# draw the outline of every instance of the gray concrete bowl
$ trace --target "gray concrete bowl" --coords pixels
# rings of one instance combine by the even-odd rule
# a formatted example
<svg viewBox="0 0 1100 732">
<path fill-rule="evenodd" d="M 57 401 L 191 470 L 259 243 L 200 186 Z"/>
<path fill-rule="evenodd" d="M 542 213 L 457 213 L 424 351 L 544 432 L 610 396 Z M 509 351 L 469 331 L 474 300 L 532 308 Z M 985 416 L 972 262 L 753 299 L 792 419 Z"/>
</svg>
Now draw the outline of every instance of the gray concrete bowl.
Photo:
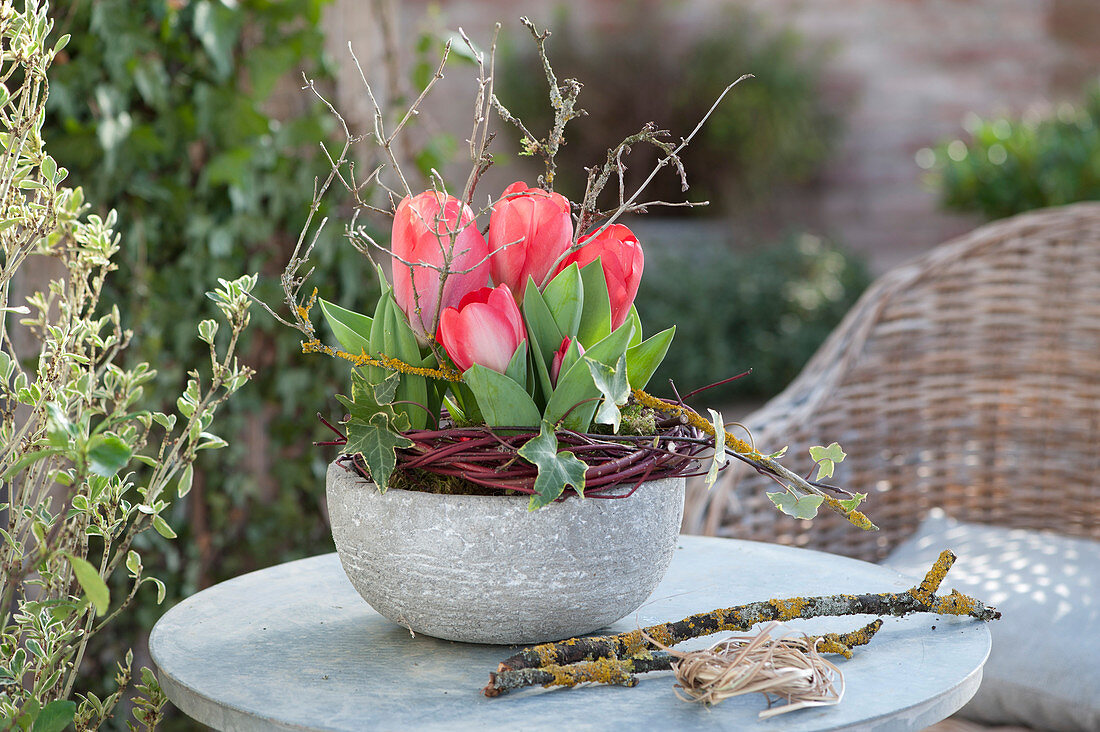
<svg viewBox="0 0 1100 732">
<path fill-rule="evenodd" d="M 567 638 L 595 631 L 635 611 L 648 597 L 666 573 L 674 551 L 683 511 L 684 478 L 646 482 L 632 495 L 624 499 L 570 498 L 529 513 L 527 497 L 493 496 L 448 496 L 392 489 L 381 495 L 375 486 L 333 462 L 327 472 L 327 499 L 333 536 L 344 571 L 359 594 L 381 615 L 416 632 L 444 639 L 476 643 L 527 644 Z"/>
</svg>

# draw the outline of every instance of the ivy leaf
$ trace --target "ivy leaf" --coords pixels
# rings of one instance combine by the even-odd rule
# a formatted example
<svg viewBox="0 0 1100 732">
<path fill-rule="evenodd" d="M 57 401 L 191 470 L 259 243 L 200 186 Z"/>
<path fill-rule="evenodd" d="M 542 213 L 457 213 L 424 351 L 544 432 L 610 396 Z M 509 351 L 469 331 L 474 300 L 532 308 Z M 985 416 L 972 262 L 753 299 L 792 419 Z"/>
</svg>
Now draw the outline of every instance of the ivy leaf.
<svg viewBox="0 0 1100 732">
<path fill-rule="evenodd" d="M 785 446 L 782 448 L 774 452 L 767 456 L 770 460 L 777 460 L 781 458 L 785 455 L 789 448 L 789 446 Z"/>
<path fill-rule="evenodd" d="M 705 484 L 709 487 L 713 485 L 717 478 L 718 472 L 726 465 L 725 446 L 725 431 L 723 418 L 720 413 L 712 409 L 708 409 L 711 416 L 712 426 L 715 432 L 715 447 L 713 457 L 705 479 Z"/>
<path fill-rule="evenodd" d="M 835 464 L 842 462 L 846 456 L 838 443 L 834 442 L 827 447 L 815 446 L 809 448 L 810 457 L 818 464 L 818 473 L 815 480 L 820 480 L 831 477 L 833 475 Z"/>
<path fill-rule="evenodd" d="M 410 439 L 393 430 L 390 421 L 384 413 L 378 412 L 365 421 L 355 417 L 347 422 L 347 443 L 345 450 L 350 454 L 361 454 L 366 463 L 372 478 L 382 492 L 386 489 L 390 477 L 396 465 L 396 449 L 410 447 L 414 444 Z"/>
<path fill-rule="evenodd" d="M 852 499 L 840 500 L 837 503 L 848 512 L 854 511 L 863 500 L 867 497 L 867 493 L 855 493 Z"/>
<path fill-rule="evenodd" d="M 374 385 L 373 392 L 374 400 L 377 405 L 390 405 L 395 397 L 401 378 L 401 374 L 397 372 L 393 372 L 380 383 Z"/>
<path fill-rule="evenodd" d="M 560 496 L 567 485 L 573 487 L 582 497 L 585 484 L 585 473 L 587 466 L 570 452 L 558 452 L 558 443 L 553 425 L 544 420 L 541 424 L 539 436 L 531 439 L 517 451 L 518 455 L 538 467 L 538 472 L 534 487 L 536 494 L 531 497 L 528 510 L 536 510 L 548 504 Z"/>
<path fill-rule="evenodd" d="M 74 575 L 84 591 L 88 599 L 95 608 L 97 616 L 102 616 L 109 607 L 110 599 L 110 593 L 108 588 L 100 574 L 98 569 L 85 559 L 76 556 L 68 552 L 62 552 L 72 567 Z"/>
<path fill-rule="evenodd" d="M 611 425 L 615 434 L 619 431 L 621 420 L 620 406 L 626 403 L 630 394 L 630 389 L 627 377 L 627 364 L 626 355 L 619 357 L 614 368 L 589 358 L 584 358 L 594 383 L 603 396 L 595 417 L 595 423 Z"/>
<path fill-rule="evenodd" d="M 397 414 L 389 404 L 379 399 L 379 391 L 384 399 L 389 391 L 389 386 L 380 389 L 376 388 L 386 384 L 388 379 L 397 374 L 385 377 L 377 385 L 370 383 L 360 371 L 356 370 L 352 372 L 352 395 L 350 399 L 344 395 L 336 395 L 336 399 L 347 409 L 350 416 L 349 422 L 356 420 L 365 423 L 369 422 L 376 414 L 382 414 L 389 423 L 398 431 L 408 428 L 409 424 L 407 414 Z"/>
<path fill-rule="evenodd" d="M 768 497 L 780 511 L 797 519 L 808 520 L 814 518 L 817 514 L 818 508 L 824 499 L 821 495 L 805 495 L 798 498 L 789 492 L 779 491 L 766 493 Z"/>
</svg>

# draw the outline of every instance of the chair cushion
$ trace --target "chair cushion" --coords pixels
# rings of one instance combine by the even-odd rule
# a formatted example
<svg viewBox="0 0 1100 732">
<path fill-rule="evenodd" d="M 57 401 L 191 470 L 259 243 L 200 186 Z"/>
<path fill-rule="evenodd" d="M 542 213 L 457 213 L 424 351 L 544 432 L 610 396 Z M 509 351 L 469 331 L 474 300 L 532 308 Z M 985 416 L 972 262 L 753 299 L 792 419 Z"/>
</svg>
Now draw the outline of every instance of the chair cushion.
<svg viewBox="0 0 1100 732">
<path fill-rule="evenodd" d="M 991 622 L 992 649 L 984 670 L 983 682 L 974 699 L 959 712 L 960 716 L 991 724 L 1021 724 L 1042 729 L 1088 732 L 1100 731 L 1100 542 L 1046 533 L 956 522 L 937 509 L 928 516 L 915 534 L 895 549 L 883 563 L 902 573 L 920 578 L 945 547 L 959 556 L 940 590 L 955 588 L 1001 610 L 1003 619 Z"/>
</svg>

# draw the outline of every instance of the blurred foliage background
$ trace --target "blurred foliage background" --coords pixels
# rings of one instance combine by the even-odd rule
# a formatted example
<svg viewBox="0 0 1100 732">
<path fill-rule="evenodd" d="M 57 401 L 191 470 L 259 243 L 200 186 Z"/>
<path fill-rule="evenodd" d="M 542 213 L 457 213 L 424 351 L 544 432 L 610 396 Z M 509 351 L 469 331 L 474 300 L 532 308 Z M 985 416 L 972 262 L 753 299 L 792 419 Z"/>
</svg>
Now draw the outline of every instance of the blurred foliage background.
<svg viewBox="0 0 1100 732">
<path fill-rule="evenodd" d="M 317 143 L 333 139 L 334 121 L 322 106 L 299 90 L 302 71 L 324 85 L 330 77 L 320 25 L 325 0 L 241 0 L 232 8 L 216 0 L 62 1 L 52 5 L 58 33 L 72 33 L 72 41 L 52 71 L 46 138 L 54 155 L 97 206 L 118 209 L 123 250 L 111 297 L 136 335 L 130 358 L 153 362 L 163 383 L 182 384 L 181 364 L 203 355 L 194 350 L 193 327 L 203 311 L 202 295 L 218 278 L 260 272 L 259 298 L 272 305 L 283 301 L 278 279 L 308 212 L 315 177 L 328 169 Z M 641 28 L 592 48 L 566 32 L 556 33 L 553 57 L 560 78 L 574 74 L 588 83 L 583 99 L 591 117 L 573 122 L 560 166 L 574 175 L 562 188 L 577 197 L 584 166 L 604 158 L 606 147 L 650 119 L 676 130 L 691 129 L 734 73 L 752 67 L 759 77 L 726 102 L 685 158 L 696 198 L 713 197 L 709 216 L 732 216 L 761 209 L 813 178 L 829 151 L 838 120 L 818 104 L 817 74 L 825 52 L 747 14 L 730 12 L 729 20 L 689 52 L 703 62 L 681 65 L 674 54 L 654 52 L 660 19 L 642 17 Z M 264 566 L 332 550 L 323 508 L 325 462 L 332 456 L 311 444 L 324 436 L 314 413 L 337 414 L 332 395 L 345 389 L 346 369 L 334 361 L 301 355 L 297 334 L 258 311 L 241 353 L 259 374 L 222 412 L 219 431 L 231 444 L 200 462 L 192 490 L 170 518 L 180 537 L 171 543 L 151 536 L 147 564 L 169 587 L 168 601 L 159 608 L 146 592 L 92 655 L 102 659 L 105 680 L 119 649 L 140 643 L 164 608 L 210 584 Z M 638 302 L 648 332 L 677 323 L 677 340 L 655 386 L 673 377 L 681 388 L 704 385 L 752 366 L 753 377 L 715 394 L 713 398 L 763 398 L 782 388 L 835 324 L 868 280 L 863 263 L 815 236 L 795 233 L 774 249 L 745 225 L 731 239 L 686 249 L 676 238 L 647 240 L 647 272 Z M 359 254 L 342 240 L 339 210 L 315 248 L 313 281 L 338 294 L 345 307 L 368 310 L 376 285 Z M 503 62 L 502 95 L 518 114 L 534 118 L 547 112 L 542 73 L 518 50 Z M 457 145 L 441 132 L 414 153 L 417 166 L 427 170 Z M 439 45 L 438 32 L 414 38 L 412 80 L 423 74 Z M 670 175 L 652 197 L 680 201 L 679 185 Z M 629 164 L 637 175 L 648 171 L 655 158 L 639 150 Z M 638 32 L 652 34 L 650 44 L 636 42 Z M 644 84 L 655 73 L 662 83 Z"/>
<path fill-rule="evenodd" d="M 1100 86 L 1099 82 L 1088 86 L 1078 104 L 1060 104 L 1051 116 L 1022 118 L 1005 116 L 989 119 L 972 116 L 966 122 L 967 138 L 943 142 L 934 149 L 922 150 L 917 160 L 931 170 L 932 185 L 939 191 L 943 207 L 953 210 L 978 212 L 990 219 L 1006 217 L 1028 210 L 1088 200 L 1100 200 Z"/>
<path fill-rule="evenodd" d="M 578 105 L 588 113 L 566 127 L 567 145 L 560 150 L 555 188 L 575 201 L 584 195 L 585 167 L 603 163 L 608 147 L 653 120 L 675 140 L 693 130 L 728 84 L 750 70 L 756 77 L 743 81 L 728 95 L 682 155 L 691 187 L 685 195 L 674 169 L 663 170 L 646 189 L 645 200 L 710 200 L 711 206 L 692 208 L 652 207 L 649 216 L 691 219 L 726 220 L 722 235 L 687 245 L 662 229 L 659 237 L 641 235 L 648 261 L 637 303 L 648 333 L 677 324 L 676 340 L 652 385 L 657 392 L 670 395 L 669 378 L 683 393 L 753 368 L 753 375 L 709 393 L 707 399 L 761 400 L 780 391 L 796 374 L 866 286 L 870 280 L 865 260 L 810 233 L 789 231 L 775 242 L 776 211 L 814 183 L 836 144 L 843 120 L 823 101 L 822 74 L 831 50 L 744 7 L 729 6 L 689 48 L 675 48 L 676 6 L 633 3 L 645 12 L 629 13 L 630 22 L 614 27 L 589 28 L 571 21 L 568 9 L 559 5 L 549 52 L 557 78 L 578 78 L 584 85 Z M 500 53 L 498 87 L 502 102 L 537 135 L 553 124 L 542 68 L 529 37 L 505 34 Z M 627 195 L 647 176 L 659 157 L 655 149 L 636 146 L 627 159 Z M 614 206 L 615 186 L 609 184 L 601 200 L 606 207 Z M 516 150 L 521 137 L 513 127 L 504 128 Z"/>
<path fill-rule="evenodd" d="M 585 167 L 603 163 L 608 146 L 636 132 L 649 120 L 670 131 L 673 143 L 693 130 L 728 84 L 751 71 L 756 77 L 742 82 L 719 106 L 700 133 L 682 155 L 688 174 L 690 200 L 710 200 L 711 207 L 653 209 L 657 215 L 723 216 L 737 219 L 764 210 L 799 187 L 813 183 L 835 143 L 841 120 L 823 101 L 821 73 L 829 55 L 826 46 L 811 42 L 789 27 L 778 26 L 746 8 L 731 5 L 723 9 L 714 23 L 687 48 L 675 48 L 676 5 L 636 4 L 641 12 L 624 14 L 631 22 L 615 27 L 587 28 L 572 22 L 564 7 L 550 26 L 554 30 L 549 52 L 558 78 L 578 78 L 584 85 L 579 104 L 589 115 L 573 122 L 566 130 L 568 144 L 560 151 L 556 188 L 574 201 L 584 196 Z M 498 93 L 504 104 L 536 134 L 549 129 L 554 119 L 546 102 L 545 78 L 529 37 L 506 35 L 500 52 Z M 638 147 L 629 155 L 627 183 L 632 190 L 646 177 L 658 158 L 655 149 Z M 671 168 L 658 176 L 647 190 L 646 200 L 684 201 L 676 173 Z M 613 196 L 610 185 L 604 195 L 609 206 Z M 518 142 L 514 128 L 506 129 Z"/>
<path fill-rule="evenodd" d="M 671 394 L 667 380 L 672 379 L 682 394 L 752 369 L 751 375 L 712 390 L 700 398 L 714 404 L 729 400 L 756 401 L 776 394 L 794 378 L 872 279 L 865 262 L 838 246 L 812 234 L 792 234 L 780 242 L 748 251 L 732 251 L 719 245 L 693 247 L 689 252 L 677 246 L 651 246 L 647 251 L 646 271 L 636 303 L 648 335 L 675 324 L 677 328 L 673 346 L 653 378 L 651 391 Z"/>
<path fill-rule="evenodd" d="M 318 104 L 307 104 L 297 89 L 302 71 L 324 80 L 327 74 L 319 25 L 322 0 L 241 0 L 234 11 L 219 2 L 101 0 L 53 3 L 57 33 L 71 33 L 73 39 L 51 73 L 48 118 L 43 134 L 56 158 L 97 205 L 118 210 L 123 249 L 110 298 L 122 308 L 124 323 L 136 332 L 130 359 L 150 361 L 173 389 L 185 379 L 180 366 L 205 357 L 195 348 L 194 327 L 207 307 L 203 293 L 219 279 L 261 272 L 257 296 L 274 306 L 283 300 L 278 277 L 296 240 L 312 198 L 314 176 L 327 171 L 318 143 L 329 138 L 333 120 Z M 151 592 L 138 594 L 136 611 L 119 618 L 114 633 L 119 649 L 138 642 L 165 608 L 209 584 L 263 566 L 332 549 L 322 514 L 325 456 L 311 446 L 318 434 L 315 411 L 331 412 L 346 375 L 333 361 L 302 356 L 297 335 L 258 310 L 240 353 L 259 375 L 226 406 L 219 425 L 231 446 L 200 461 L 193 489 L 170 519 L 180 538 L 171 543 L 151 536 L 160 566 L 150 567 L 170 588 L 166 605 L 157 607 Z M 331 227 L 316 249 L 317 278 L 358 296 L 363 307 L 373 299 L 373 278 L 360 276 L 360 256 L 339 240 L 339 227 Z M 108 664 L 118 650 L 101 646 L 99 653 Z M 289 88 L 291 104 L 279 97 Z"/>
</svg>

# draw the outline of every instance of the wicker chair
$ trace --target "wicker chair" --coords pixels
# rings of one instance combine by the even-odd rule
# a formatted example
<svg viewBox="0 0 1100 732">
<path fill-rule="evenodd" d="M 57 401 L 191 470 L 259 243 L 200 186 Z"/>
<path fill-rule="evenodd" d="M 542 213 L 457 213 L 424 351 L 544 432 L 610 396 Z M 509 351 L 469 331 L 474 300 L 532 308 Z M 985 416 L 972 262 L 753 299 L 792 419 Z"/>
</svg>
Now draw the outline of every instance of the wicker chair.
<svg viewBox="0 0 1100 732">
<path fill-rule="evenodd" d="M 791 446 L 785 464 L 804 475 L 810 470 L 807 446 L 838 441 L 851 457 L 838 468 L 836 482 L 869 496 L 863 507 L 882 530 L 864 533 L 828 511 L 809 523 L 779 515 L 764 493 L 774 484 L 740 463 L 729 469 L 709 492 L 698 482 L 690 486 L 683 531 L 798 545 L 876 561 L 915 530 L 929 508 L 938 506 L 959 520 L 1019 528 L 1043 529 L 1100 540 L 1100 203 L 1084 203 L 1030 213 L 982 227 L 884 275 L 872 286 L 789 387 L 744 421 L 763 451 Z"/>
</svg>

